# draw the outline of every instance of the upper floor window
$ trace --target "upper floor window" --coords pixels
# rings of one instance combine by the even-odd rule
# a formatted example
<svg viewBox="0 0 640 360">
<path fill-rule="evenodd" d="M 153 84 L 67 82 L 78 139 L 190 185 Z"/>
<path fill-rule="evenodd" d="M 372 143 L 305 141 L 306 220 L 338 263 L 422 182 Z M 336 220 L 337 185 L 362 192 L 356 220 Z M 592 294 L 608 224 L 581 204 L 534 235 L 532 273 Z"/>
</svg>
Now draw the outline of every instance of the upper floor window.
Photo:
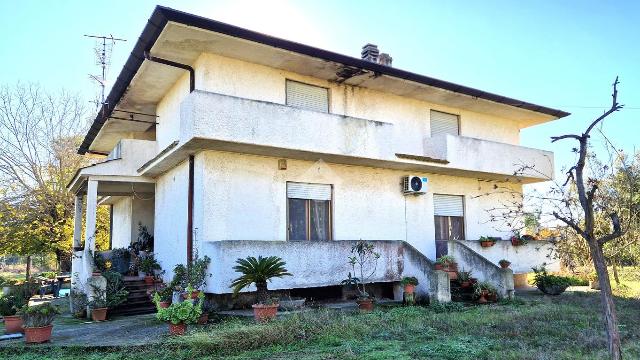
<svg viewBox="0 0 640 360">
<path fill-rule="evenodd" d="M 323 87 L 311 85 L 291 80 L 286 80 L 286 104 L 292 106 L 310 110 L 328 113 L 329 111 L 329 100 L 328 89 Z"/>
<path fill-rule="evenodd" d="M 430 118 L 431 136 L 442 134 L 460 135 L 459 122 L 459 116 L 457 115 L 431 110 L 430 113 Z"/>
<path fill-rule="evenodd" d="M 331 228 L 331 209 L 332 189 L 331 185 L 287 182 L 287 231 L 289 240 L 305 240 L 324 241 L 332 239 Z"/>
</svg>

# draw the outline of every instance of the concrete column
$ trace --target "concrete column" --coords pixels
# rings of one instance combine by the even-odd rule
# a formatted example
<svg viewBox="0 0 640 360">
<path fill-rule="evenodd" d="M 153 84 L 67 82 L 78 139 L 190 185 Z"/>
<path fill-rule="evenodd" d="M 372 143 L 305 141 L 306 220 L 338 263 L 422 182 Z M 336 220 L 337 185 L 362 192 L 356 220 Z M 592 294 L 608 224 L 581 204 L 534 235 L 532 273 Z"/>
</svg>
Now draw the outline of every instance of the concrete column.
<svg viewBox="0 0 640 360">
<path fill-rule="evenodd" d="M 443 303 L 451 302 L 450 281 L 448 273 L 444 271 L 440 270 L 433 270 L 433 277 L 429 280 L 431 280 L 431 301 L 435 301 Z"/>
<path fill-rule="evenodd" d="M 514 284 L 514 278 L 513 271 L 508 268 L 506 269 L 500 269 L 502 280 L 501 278 L 503 293 L 500 295 L 505 298 L 512 299 L 515 297 Z"/>
<path fill-rule="evenodd" d="M 74 225 L 73 243 L 73 247 L 81 247 L 82 227 L 82 223 L 83 201 L 83 196 L 78 193 L 75 197 Z"/>
<path fill-rule="evenodd" d="M 86 212 L 85 246 L 84 248 L 95 252 L 95 238 L 96 226 L 97 204 L 97 196 L 98 180 L 89 180 L 87 185 Z"/>
</svg>

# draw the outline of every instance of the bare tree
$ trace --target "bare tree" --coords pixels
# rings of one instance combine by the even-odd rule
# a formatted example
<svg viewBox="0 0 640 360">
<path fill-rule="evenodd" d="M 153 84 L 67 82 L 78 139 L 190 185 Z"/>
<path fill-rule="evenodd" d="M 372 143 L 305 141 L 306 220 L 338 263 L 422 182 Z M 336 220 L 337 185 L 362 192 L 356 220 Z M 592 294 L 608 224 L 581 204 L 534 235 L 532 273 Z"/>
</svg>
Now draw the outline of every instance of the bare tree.
<svg viewBox="0 0 640 360">
<path fill-rule="evenodd" d="M 588 242 L 591 257 L 599 280 L 603 315 L 607 334 L 609 351 L 612 359 L 621 359 L 620 335 L 618 329 L 616 311 L 606 261 L 604 255 L 603 248 L 606 243 L 622 236 L 625 231 L 621 225 L 619 213 L 614 210 L 609 212 L 610 208 L 596 209 L 593 203 L 599 188 L 599 179 L 585 176 L 585 169 L 589 147 L 589 140 L 593 129 L 607 117 L 623 107 L 617 100 L 617 91 L 618 79 L 617 76 L 613 84 L 612 103 L 611 107 L 600 116 L 591 122 L 585 131 L 581 134 L 568 134 L 552 137 L 552 142 L 571 138 L 579 143 L 577 163 L 568 169 L 565 185 L 571 184 L 575 186 L 579 203 L 582 213 L 580 217 L 581 222 L 554 211 L 553 216 L 567 225 Z M 596 211 L 607 211 L 611 221 L 611 232 L 604 234 L 595 234 Z M 628 204 L 630 208 L 633 204 Z"/>
<path fill-rule="evenodd" d="M 508 184 L 494 185 L 494 192 L 478 195 L 481 196 L 505 193 L 512 195 L 510 201 L 506 201 L 488 210 L 491 222 L 501 222 L 501 226 L 506 226 L 517 231 L 523 227 L 527 216 L 531 211 L 526 211 L 527 203 L 540 212 L 544 222 L 550 223 L 559 222 L 586 242 L 588 255 L 596 271 L 601 290 L 602 312 L 608 339 L 609 351 L 612 359 L 621 359 L 620 337 L 617 325 L 617 318 L 604 250 L 605 245 L 613 245 L 614 240 L 621 239 L 621 246 L 625 246 L 624 237 L 628 229 L 632 229 L 639 210 L 635 198 L 640 178 L 637 167 L 629 167 L 626 163 L 627 156 L 615 147 L 598 126 L 602 124 L 604 119 L 623 108 L 617 101 L 617 93 L 618 77 L 613 84 L 612 104 L 610 108 L 590 123 L 582 134 L 568 134 L 551 137 L 552 142 L 569 139 L 579 142 L 572 150 L 577 156 L 576 164 L 566 170 L 566 177 L 562 183 L 549 178 L 552 185 L 547 192 L 534 191 L 524 196 Z M 612 155 L 608 164 L 598 162 L 595 153 L 591 152 L 589 141 L 595 128 L 599 131 Z M 523 174 L 537 173 L 543 177 L 547 176 L 528 164 L 515 164 L 519 167 L 514 173 L 514 179 Z"/>
<path fill-rule="evenodd" d="M 36 251 L 54 251 L 59 261 L 61 254 L 68 249 L 61 244 L 69 241 L 69 222 L 73 214 L 73 196 L 66 191 L 66 184 L 70 181 L 76 170 L 87 161 L 75 153 L 85 124 L 84 115 L 84 107 L 80 98 L 64 92 L 57 94 L 50 94 L 43 91 L 36 85 L 18 85 L 14 87 L 0 87 L 0 197 L 2 216 L 7 220 L 11 220 L 12 227 L 0 234 L 0 252 L 10 252 L 30 256 Z"/>
</svg>

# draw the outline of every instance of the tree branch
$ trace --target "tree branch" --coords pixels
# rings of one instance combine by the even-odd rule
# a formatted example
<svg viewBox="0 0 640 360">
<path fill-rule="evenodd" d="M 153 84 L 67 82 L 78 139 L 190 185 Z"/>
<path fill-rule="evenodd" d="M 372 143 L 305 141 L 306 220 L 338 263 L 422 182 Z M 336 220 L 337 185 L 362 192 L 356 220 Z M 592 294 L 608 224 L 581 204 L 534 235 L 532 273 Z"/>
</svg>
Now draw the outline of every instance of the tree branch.
<svg viewBox="0 0 640 360">
<path fill-rule="evenodd" d="M 570 227 L 579 234 L 584 237 L 586 235 L 582 229 L 576 224 L 572 221 L 562 216 L 556 212 L 554 211 L 552 214 L 555 218 L 563 222 Z"/>
</svg>

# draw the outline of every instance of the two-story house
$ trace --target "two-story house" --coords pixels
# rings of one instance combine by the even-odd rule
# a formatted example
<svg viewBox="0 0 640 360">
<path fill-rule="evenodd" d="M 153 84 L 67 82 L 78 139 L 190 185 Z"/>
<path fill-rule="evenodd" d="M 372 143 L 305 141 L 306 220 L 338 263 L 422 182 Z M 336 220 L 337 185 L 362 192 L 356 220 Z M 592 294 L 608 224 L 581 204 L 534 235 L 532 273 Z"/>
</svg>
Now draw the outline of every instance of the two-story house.
<svg viewBox="0 0 640 360">
<path fill-rule="evenodd" d="M 548 243 L 542 241 L 515 248 L 507 241 L 513 230 L 491 223 L 487 211 L 512 197 L 495 186 L 521 192 L 523 185 L 547 180 L 553 176 L 553 153 L 519 145 L 520 130 L 566 116 L 565 112 L 505 97 L 394 68 L 391 57 L 369 44 L 364 47 L 360 59 L 273 37 L 168 8 L 156 7 L 104 104 L 79 148 L 79 154 L 104 154 L 105 161 L 80 170 L 68 187 L 76 194 L 76 219 L 74 273 L 80 274 L 76 284 L 81 289 L 90 274 L 97 205 L 112 206 L 112 247 L 125 247 L 136 240 L 138 223 L 147 226 L 155 237 L 154 251 L 169 279 L 173 266 L 197 255 L 212 258 L 205 292 L 212 296 L 230 293 L 229 283 L 237 274 L 231 269 L 237 257 L 280 255 L 294 276 L 272 281 L 271 289 L 329 288 L 340 284 L 350 270 L 346 260 L 354 242 L 360 239 L 374 241 L 381 256 L 373 282 L 395 285 L 404 276 L 417 276 L 421 281 L 420 292 L 433 295 L 435 288 L 432 261 L 445 252 L 457 256 L 460 267 L 472 270 L 479 278 L 497 282 L 503 295 L 514 288 L 496 263 L 504 257 L 512 262 L 513 272 L 528 272 L 531 266 L 547 262 Z M 480 248 L 478 240 L 482 235 L 504 238 L 491 248 Z M 82 211 L 86 211 L 86 240 L 82 241 Z M 523 164 L 535 169 L 515 174 Z"/>
</svg>

